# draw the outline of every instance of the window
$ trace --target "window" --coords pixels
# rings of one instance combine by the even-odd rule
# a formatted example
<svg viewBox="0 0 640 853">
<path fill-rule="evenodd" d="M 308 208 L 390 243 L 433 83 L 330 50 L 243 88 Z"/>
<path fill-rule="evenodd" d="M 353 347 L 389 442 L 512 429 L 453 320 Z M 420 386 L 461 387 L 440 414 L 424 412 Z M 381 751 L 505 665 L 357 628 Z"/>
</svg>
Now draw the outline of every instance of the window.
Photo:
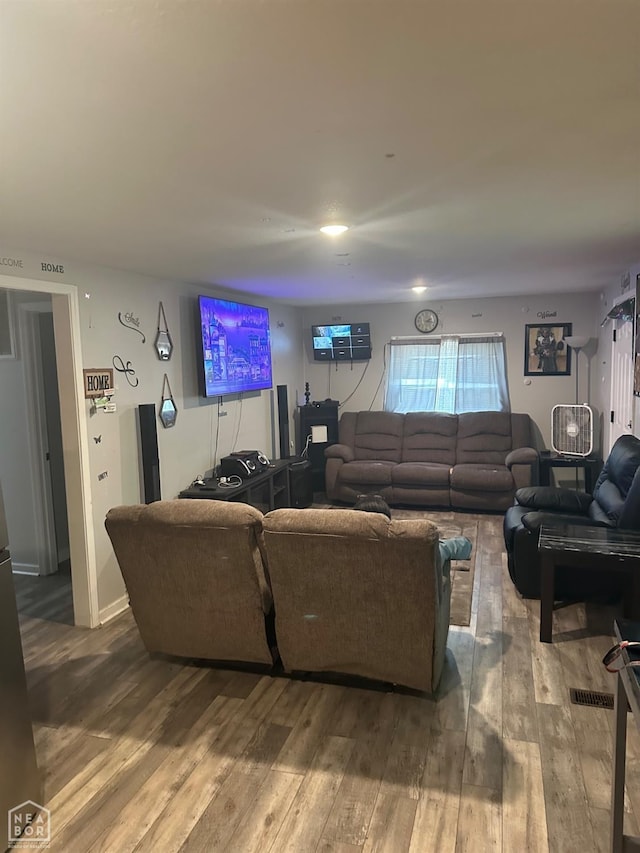
<svg viewBox="0 0 640 853">
<path fill-rule="evenodd" d="M 391 340 L 390 345 L 390 360 L 385 398 L 385 410 L 397 412 L 422 411 L 435 411 L 447 413 L 460 413 L 474 411 L 510 411 L 510 405 L 506 377 L 505 343 L 502 335 L 470 336 L 443 336 L 426 340 L 413 338 Z"/>
</svg>

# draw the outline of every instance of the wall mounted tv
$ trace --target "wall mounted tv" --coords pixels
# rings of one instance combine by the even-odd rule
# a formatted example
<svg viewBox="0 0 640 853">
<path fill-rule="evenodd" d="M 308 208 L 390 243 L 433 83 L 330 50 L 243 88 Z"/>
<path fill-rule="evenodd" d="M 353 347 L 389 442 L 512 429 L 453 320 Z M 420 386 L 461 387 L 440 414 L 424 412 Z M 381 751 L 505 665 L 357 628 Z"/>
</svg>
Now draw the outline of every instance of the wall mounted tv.
<svg viewBox="0 0 640 853">
<path fill-rule="evenodd" d="M 272 384 L 272 371 L 268 309 L 218 298 L 201 295 L 198 299 L 199 339 L 199 368 L 201 393 L 205 398 L 271 388 Z"/>
<path fill-rule="evenodd" d="M 367 360 L 371 358 L 370 328 L 368 323 L 356 323 L 352 324 L 340 324 L 312 326 L 313 346 L 314 361 Z"/>
</svg>

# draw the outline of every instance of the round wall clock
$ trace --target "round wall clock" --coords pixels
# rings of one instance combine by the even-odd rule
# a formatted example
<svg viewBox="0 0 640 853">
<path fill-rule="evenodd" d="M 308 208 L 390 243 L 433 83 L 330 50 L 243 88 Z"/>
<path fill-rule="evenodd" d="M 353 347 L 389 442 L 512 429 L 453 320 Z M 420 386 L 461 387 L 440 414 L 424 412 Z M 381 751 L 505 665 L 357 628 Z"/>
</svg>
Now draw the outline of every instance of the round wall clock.
<svg viewBox="0 0 640 853">
<path fill-rule="evenodd" d="M 422 309 L 415 315 L 415 325 L 418 330 L 423 333 L 429 333 L 434 331 L 438 324 L 438 316 L 432 309 Z"/>
</svg>

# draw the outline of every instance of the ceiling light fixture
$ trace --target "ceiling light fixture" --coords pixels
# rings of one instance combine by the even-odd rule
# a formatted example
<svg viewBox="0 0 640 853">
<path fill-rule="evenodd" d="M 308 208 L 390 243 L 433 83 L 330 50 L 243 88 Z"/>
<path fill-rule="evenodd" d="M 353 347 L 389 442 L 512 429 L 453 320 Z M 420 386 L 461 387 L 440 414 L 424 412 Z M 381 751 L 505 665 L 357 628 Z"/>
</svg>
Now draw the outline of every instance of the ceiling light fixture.
<svg viewBox="0 0 640 853">
<path fill-rule="evenodd" d="M 348 226 L 344 225 L 334 224 L 336 225 L 326 225 L 321 227 L 320 230 L 323 233 L 330 236 L 337 236 L 343 233 L 348 230 Z"/>
<path fill-rule="evenodd" d="M 422 293 L 427 289 L 426 286 L 420 285 L 421 286 L 416 286 L 412 287 L 412 290 L 417 293 Z"/>
</svg>

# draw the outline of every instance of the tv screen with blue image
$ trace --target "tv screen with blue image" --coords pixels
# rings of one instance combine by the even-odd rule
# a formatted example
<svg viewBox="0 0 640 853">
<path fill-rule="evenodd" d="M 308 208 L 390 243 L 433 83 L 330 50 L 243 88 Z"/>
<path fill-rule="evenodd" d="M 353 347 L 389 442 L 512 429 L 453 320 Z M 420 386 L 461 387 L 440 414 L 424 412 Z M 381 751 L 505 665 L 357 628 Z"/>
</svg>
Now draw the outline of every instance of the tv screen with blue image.
<svg viewBox="0 0 640 853">
<path fill-rule="evenodd" d="M 270 344 L 269 314 L 268 309 L 224 299 L 200 295 L 198 299 L 200 358 L 199 367 L 201 391 L 204 397 L 211 397 L 272 388 L 272 368 Z"/>
</svg>

